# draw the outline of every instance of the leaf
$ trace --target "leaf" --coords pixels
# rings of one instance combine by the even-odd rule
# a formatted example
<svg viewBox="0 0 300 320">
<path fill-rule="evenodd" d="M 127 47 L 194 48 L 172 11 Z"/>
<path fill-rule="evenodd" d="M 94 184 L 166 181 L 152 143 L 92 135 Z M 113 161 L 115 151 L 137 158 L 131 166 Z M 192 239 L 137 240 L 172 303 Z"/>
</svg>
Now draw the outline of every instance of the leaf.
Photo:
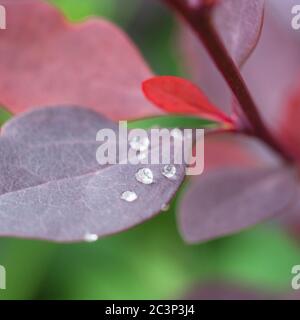
<svg viewBox="0 0 300 320">
<path fill-rule="evenodd" d="M 231 56 L 238 66 L 243 65 L 255 47 L 258 41 L 263 23 L 264 11 L 264 0 L 223 0 L 215 7 L 215 11 L 213 14 L 213 19 L 216 29 L 222 38 L 223 42 Z"/>
<path fill-rule="evenodd" d="M 207 119 L 223 122 L 232 123 L 232 120 L 227 115 L 220 111 L 212 104 L 208 100 L 201 90 L 187 80 L 181 78 L 170 76 L 161 76 L 152 78 L 143 82 L 143 90 L 146 97 L 159 107 L 165 111 L 173 113 L 190 114 L 194 114 Z"/>
<path fill-rule="evenodd" d="M 1 3 L 6 6 L 9 25 L 6 31 L 0 33 L 0 91 L 1 103 L 14 113 L 19 113 L 29 108 L 50 105 L 73 104 L 86 106 L 104 114 L 113 119 L 126 119 L 160 114 L 159 110 L 147 102 L 140 91 L 140 83 L 145 79 L 151 77 L 151 72 L 135 46 L 121 30 L 109 22 L 102 19 L 94 18 L 79 24 L 69 24 L 55 8 L 40 0 L 27 0 L 22 2 L 5 0 Z"/>
<path fill-rule="evenodd" d="M 284 168 L 222 168 L 222 169 L 211 171 L 198 177 L 187 192 L 181 203 L 179 219 L 179 224 L 182 235 L 187 242 L 191 243 L 204 241 L 236 232 L 253 225 L 282 212 L 288 205 L 292 203 L 296 194 L 296 179 L 292 170 Z"/>
<path fill-rule="evenodd" d="M 162 206 L 169 202 L 184 178 L 184 165 L 177 165 L 176 179 L 169 180 L 161 174 L 163 165 L 147 165 L 152 170 L 155 183 L 146 186 L 135 179 L 135 173 L 145 165 L 99 165 L 96 160 L 96 151 L 100 144 L 96 141 L 96 133 L 102 128 L 111 128 L 117 133 L 117 125 L 94 112 L 83 108 L 69 106 L 45 108 L 26 113 L 9 121 L 4 125 L 0 142 L 0 235 L 29 238 L 37 238 L 63 242 L 83 240 L 88 233 L 103 236 L 125 230 L 150 218 L 160 212 Z M 138 196 L 137 200 L 129 203 L 121 199 L 121 194 L 126 190 L 134 191 Z"/>
</svg>

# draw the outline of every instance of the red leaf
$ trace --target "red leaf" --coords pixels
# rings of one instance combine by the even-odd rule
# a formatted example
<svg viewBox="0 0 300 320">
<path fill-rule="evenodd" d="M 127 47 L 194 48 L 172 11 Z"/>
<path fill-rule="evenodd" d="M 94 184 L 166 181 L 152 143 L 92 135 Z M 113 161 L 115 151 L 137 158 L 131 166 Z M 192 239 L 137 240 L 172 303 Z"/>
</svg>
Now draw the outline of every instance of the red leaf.
<svg viewBox="0 0 300 320">
<path fill-rule="evenodd" d="M 255 47 L 259 39 L 260 33 L 262 27 L 264 14 L 264 0 L 223 0 L 216 6 L 213 19 L 214 24 L 222 39 L 224 44 L 231 56 L 238 66 L 243 65 Z"/>
<path fill-rule="evenodd" d="M 184 79 L 171 76 L 161 76 L 152 78 L 143 82 L 143 90 L 146 97 L 155 104 L 165 111 L 173 113 L 194 114 L 204 118 L 227 123 L 232 124 L 232 120 L 228 116 L 218 109 L 211 103 L 200 89 L 188 81 Z"/>
<path fill-rule="evenodd" d="M 300 163 L 300 131 L 299 127 L 300 117 L 300 85 L 291 97 L 289 102 L 286 106 L 285 111 L 281 120 L 281 124 L 278 131 L 278 137 L 281 142 L 288 152 Z"/>
<path fill-rule="evenodd" d="M 134 45 L 120 29 L 109 22 L 99 19 L 92 19 L 80 24 L 72 25 L 65 21 L 62 15 L 54 8 L 45 2 L 36 0 L 17 1 L 5 0 L 0 2 L 7 8 L 7 20 L 8 26 L 6 30 L 0 30 L 0 100 L 12 113 L 18 113 L 32 107 L 62 104 L 73 104 L 86 106 L 104 114 L 112 119 L 129 118 L 136 118 L 161 113 L 155 108 L 143 97 L 139 86 L 143 80 L 153 75 Z"/>
<path fill-rule="evenodd" d="M 161 211 L 162 206 L 170 201 L 184 179 L 185 173 L 185 165 L 176 165 L 176 179 L 167 179 L 161 174 L 164 164 L 147 164 L 156 179 L 152 186 L 138 182 L 135 175 L 145 165 L 139 164 L 119 164 L 119 156 L 116 164 L 100 164 L 96 159 L 97 148 L 103 144 L 94 140 L 99 129 L 111 129 L 117 136 L 119 132 L 117 124 L 86 108 L 66 106 L 49 108 L 42 108 L 16 116 L 5 124 L 0 139 L 0 237 L 7 236 L 41 239 L 62 242 L 82 241 L 91 234 L 101 237 L 128 229 L 149 219 Z M 134 202 L 123 201 L 122 194 L 128 190 L 136 192 L 136 198 Z M 161 144 L 149 146 L 149 155 L 154 148 L 161 148 Z M 173 155 L 169 163 L 174 163 Z"/>
</svg>

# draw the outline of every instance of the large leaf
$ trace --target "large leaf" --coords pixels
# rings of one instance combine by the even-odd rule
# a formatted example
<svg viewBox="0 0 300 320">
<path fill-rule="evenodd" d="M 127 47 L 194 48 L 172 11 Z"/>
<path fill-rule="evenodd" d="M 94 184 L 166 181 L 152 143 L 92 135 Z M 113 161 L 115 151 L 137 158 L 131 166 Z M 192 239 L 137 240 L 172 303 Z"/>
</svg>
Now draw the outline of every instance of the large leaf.
<svg viewBox="0 0 300 320">
<path fill-rule="evenodd" d="M 233 233 L 262 221 L 279 213 L 292 203 L 296 194 L 296 178 L 292 170 L 285 168 L 248 168 L 244 169 L 240 168 L 222 168 L 222 169 L 211 171 L 198 177 L 196 182 L 192 184 L 181 203 L 179 221 L 181 232 L 185 240 L 192 243 L 203 241 Z"/>
<path fill-rule="evenodd" d="M 140 91 L 140 84 L 145 79 L 151 77 L 151 72 L 134 45 L 121 30 L 107 21 L 94 18 L 83 23 L 70 25 L 56 9 L 40 0 L 28 0 L 22 1 L 6 0 L 1 2 L 6 6 L 9 25 L 7 30 L 0 30 L 0 91 L 1 103 L 14 113 L 19 113 L 30 107 L 37 107 L 47 105 L 70 104 L 80 104 L 94 109 L 113 119 L 126 118 L 136 118 L 160 113 L 160 111 L 147 102 Z"/>
<path fill-rule="evenodd" d="M 138 165 L 126 164 L 100 166 L 96 160 L 96 151 L 100 143 L 96 143 L 96 133 L 102 128 L 111 128 L 117 132 L 117 126 L 113 123 L 94 112 L 83 108 L 70 107 L 45 108 L 26 113 L 6 123 L 3 129 L 0 141 L 0 235 L 47 239 L 57 241 L 72 241 L 83 240 L 88 233 L 102 236 L 124 230 L 148 219 L 160 211 L 163 206 L 168 203 L 182 182 L 184 175 L 184 166 L 178 165 L 175 179 L 169 179 L 161 174 L 163 165 L 146 165 L 152 170 L 154 177 L 154 183 L 149 185 L 144 184 L 136 180 L 135 173 L 145 165 Z M 134 191 L 137 195 L 137 199 L 131 203 L 121 199 L 121 194 L 125 191 Z"/>
<path fill-rule="evenodd" d="M 289 98 L 287 95 L 287 103 L 283 117 L 282 117 L 278 132 L 279 132 L 278 138 L 289 153 L 299 162 L 300 160 L 300 132 L 299 128 L 300 114 L 300 87 L 298 84 L 298 87 L 293 94 Z"/>
<path fill-rule="evenodd" d="M 266 148 L 260 141 L 256 139 L 227 132 L 220 134 L 207 134 L 205 138 L 205 172 L 219 168 L 230 167 L 242 167 L 246 168 L 268 166 L 274 166 L 278 165 L 283 161 L 273 152 Z"/>
</svg>

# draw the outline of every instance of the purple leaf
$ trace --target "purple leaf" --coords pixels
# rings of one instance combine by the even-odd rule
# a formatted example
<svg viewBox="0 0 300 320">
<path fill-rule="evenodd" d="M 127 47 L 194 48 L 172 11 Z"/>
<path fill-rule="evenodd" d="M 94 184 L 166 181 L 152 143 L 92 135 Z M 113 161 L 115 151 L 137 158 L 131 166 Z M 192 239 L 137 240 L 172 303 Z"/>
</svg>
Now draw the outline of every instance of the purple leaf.
<svg viewBox="0 0 300 320">
<path fill-rule="evenodd" d="M 264 13 L 264 0 L 224 0 L 219 2 L 214 13 L 214 20 L 215 26 L 221 37 L 223 42 L 231 56 L 238 66 L 241 66 L 247 59 L 257 44 L 262 26 Z"/>
<path fill-rule="evenodd" d="M 85 240 L 86 235 L 103 236 L 121 231 L 131 227 L 148 219 L 160 211 L 162 206 L 168 203 L 180 185 L 184 177 L 184 166 L 177 166 L 176 179 L 169 180 L 161 174 L 163 165 L 146 165 L 152 170 L 154 177 L 154 183 L 150 185 L 143 184 L 135 179 L 135 173 L 144 165 L 108 165 L 100 166 L 96 160 L 96 151 L 100 144 L 96 139 L 96 133 L 102 128 L 112 128 L 117 132 L 117 125 L 87 108 L 68 107 L 54 107 L 38 109 L 16 117 L 7 123 L 3 128 L 0 145 L 0 236 L 8 236 L 45 239 L 64 242 Z M 121 199 L 121 194 L 127 190 L 135 192 L 138 197 L 134 202 L 128 202 Z"/>
<path fill-rule="evenodd" d="M 181 232 L 185 240 L 190 243 L 199 242 L 233 233 L 239 231 L 244 228 L 251 226 L 279 213 L 293 202 L 296 191 L 296 179 L 293 171 L 287 168 L 279 167 L 281 168 L 228 168 L 209 172 L 198 177 L 196 181 L 191 186 L 181 203 L 179 222 Z"/>
</svg>

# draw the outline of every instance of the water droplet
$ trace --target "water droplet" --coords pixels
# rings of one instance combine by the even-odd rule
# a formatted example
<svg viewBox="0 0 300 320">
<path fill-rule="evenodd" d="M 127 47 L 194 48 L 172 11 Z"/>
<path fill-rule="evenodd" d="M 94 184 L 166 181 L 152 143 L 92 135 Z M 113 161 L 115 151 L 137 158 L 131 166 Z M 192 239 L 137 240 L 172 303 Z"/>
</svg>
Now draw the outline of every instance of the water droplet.
<svg viewBox="0 0 300 320">
<path fill-rule="evenodd" d="M 128 202 L 132 202 L 136 200 L 137 198 L 137 194 L 135 192 L 131 191 L 126 191 L 121 194 L 121 199 L 126 201 Z"/>
<path fill-rule="evenodd" d="M 150 142 L 148 138 L 149 137 L 147 137 L 136 136 L 132 138 L 129 143 L 131 148 L 134 150 L 140 151 L 144 151 L 148 149 Z"/>
<path fill-rule="evenodd" d="M 90 233 L 86 233 L 84 237 L 84 240 L 87 242 L 94 242 L 98 240 L 98 236 L 95 234 Z"/>
<path fill-rule="evenodd" d="M 137 181 L 138 181 L 144 184 L 152 184 L 153 182 L 153 174 L 151 169 L 147 168 L 143 168 L 139 170 L 138 170 L 135 175 Z"/>
<path fill-rule="evenodd" d="M 170 209 L 170 205 L 166 204 L 161 207 L 161 211 L 165 212 L 169 210 Z"/>
<path fill-rule="evenodd" d="M 170 165 L 165 165 L 162 170 L 162 174 L 169 179 L 171 179 L 175 177 L 176 173 L 176 167 L 173 165 L 168 164 Z"/>
</svg>

